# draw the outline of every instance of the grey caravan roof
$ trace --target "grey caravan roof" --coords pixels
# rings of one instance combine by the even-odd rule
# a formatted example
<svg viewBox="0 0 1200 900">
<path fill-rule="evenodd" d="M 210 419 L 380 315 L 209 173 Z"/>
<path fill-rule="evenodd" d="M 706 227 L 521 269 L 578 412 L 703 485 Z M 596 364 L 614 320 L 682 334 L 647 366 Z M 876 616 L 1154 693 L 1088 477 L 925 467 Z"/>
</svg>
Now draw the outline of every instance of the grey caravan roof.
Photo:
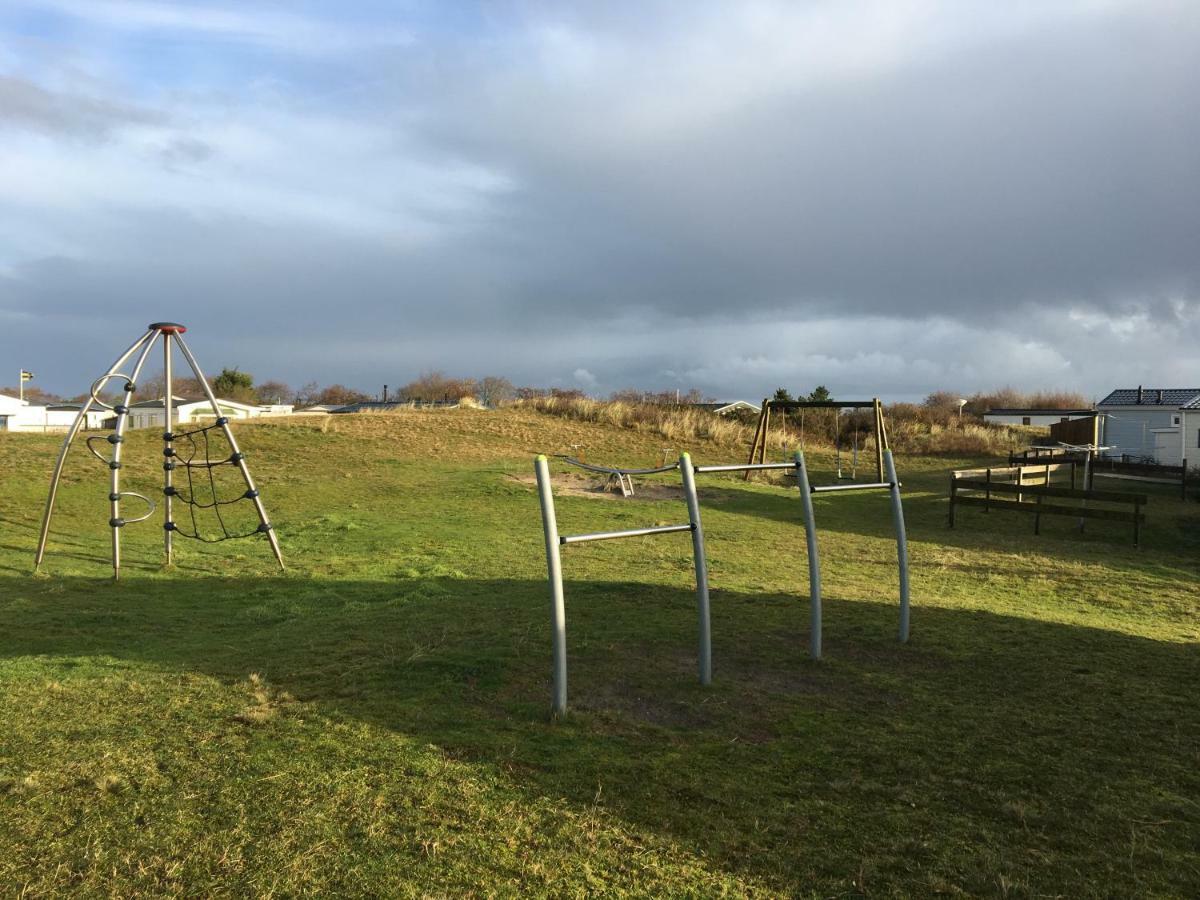
<svg viewBox="0 0 1200 900">
<path fill-rule="evenodd" d="M 1096 405 L 1100 407 L 1109 406 L 1166 406 L 1179 408 L 1200 400 L 1200 388 L 1133 388 L 1133 389 L 1116 389 Z M 1139 403 L 1139 389 L 1142 397 Z"/>
</svg>

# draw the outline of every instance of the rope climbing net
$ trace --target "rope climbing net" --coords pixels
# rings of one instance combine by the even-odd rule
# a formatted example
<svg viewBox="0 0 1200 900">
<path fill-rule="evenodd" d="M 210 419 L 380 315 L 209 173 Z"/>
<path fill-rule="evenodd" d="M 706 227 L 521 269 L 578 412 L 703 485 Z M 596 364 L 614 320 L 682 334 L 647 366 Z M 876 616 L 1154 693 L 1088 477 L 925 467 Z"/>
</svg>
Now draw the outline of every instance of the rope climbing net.
<svg viewBox="0 0 1200 900">
<path fill-rule="evenodd" d="M 186 431 L 164 433 L 164 470 L 171 471 L 182 469 L 186 478 L 186 488 L 182 490 L 174 484 L 164 487 L 164 494 L 187 506 L 192 528 L 190 532 L 180 527 L 178 520 L 164 523 L 164 528 L 181 536 L 207 543 L 219 543 L 227 540 L 245 538 L 268 533 L 271 528 L 269 523 L 261 522 L 251 531 L 231 531 L 221 508 L 253 500 L 260 495 L 256 488 L 249 488 L 233 498 L 221 499 L 218 489 L 216 471 L 223 466 L 237 466 L 245 456 L 238 450 L 214 459 L 212 433 L 216 430 L 222 438 L 229 418 L 219 416 L 213 424 Z M 202 533 L 196 510 L 211 510 L 220 529 L 220 536 L 208 536 Z M 197 489 L 196 478 L 206 481 L 211 502 L 203 502 Z M 172 444 L 176 442 L 186 442 L 186 457 Z"/>
</svg>

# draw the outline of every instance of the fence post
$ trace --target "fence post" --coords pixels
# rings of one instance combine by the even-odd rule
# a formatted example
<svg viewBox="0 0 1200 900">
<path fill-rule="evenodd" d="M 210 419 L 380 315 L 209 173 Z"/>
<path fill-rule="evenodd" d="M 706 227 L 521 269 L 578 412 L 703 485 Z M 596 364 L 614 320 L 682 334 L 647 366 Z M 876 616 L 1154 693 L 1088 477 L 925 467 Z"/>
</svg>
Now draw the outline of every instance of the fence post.
<svg viewBox="0 0 1200 900">
<path fill-rule="evenodd" d="M 1137 549 L 1140 545 L 1140 530 L 1141 510 L 1140 497 L 1136 497 L 1134 503 L 1134 544 Z"/>
<path fill-rule="evenodd" d="M 954 529 L 955 523 L 955 505 L 957 489 L 957 478 L 952 471 L 950 481 L 949 527 Z M 989 479 L 990 477 L 990 469 L 989 471 Z"/>
<path fill-rule="evenodd" d="M 884 455 L 890 489 L 896 535 L 899 570 L 900 605 L 900 616 L 898 637 L 900 642 L 907 642 L 909 637 L 910 599 L 907 546 L 905 525 L 898 478 L 896 472 L 892 453 L 889 449 Z"/>
<path fill-rule="evenodd" d="M 822 609 L 820 567 L 816 529 L 811 490 L 803 452 L 797 451 L 794 455 L 797 481 L 800 492 L 805 523 L 806 545 L 808 558 L 810 590 L 810 653 L 813 659 L 820 659 L 822 655 Z"/>
<path fill-rule="evenodd" d="M 695 484 L 695 475 L 690 456 L 687 452 L 682 452 L 679 463 L 691 526 L 696 578 L 699 625 L 699 678 L 702 685 L 710 685 L 712 676 L 710 602 L 707 578 L 705 546 L 698 497 Z"/>
<path fill-rule="evenodd" d="M 985 498 L 986 502 L 985 509 L 985 513 L 990 513 L 990 504 L 991 492 L 990 488 L 992 477 L 992 471 L 990 466 L 985 470 L 987 486 L 985 489 Z"/>
<path fill-rule="evenodd" d="M 546 455 L 538 455 L 535 462 L 535 471 L 542 514 L 551 601 L 551 615 L 553 658 L 553 713 L 557 716 L 565 715 L 567 703 L 567 668 L 565 626 L 565 611 L 560 554 L 560 545 L 547 459 Z"/>
</svg>

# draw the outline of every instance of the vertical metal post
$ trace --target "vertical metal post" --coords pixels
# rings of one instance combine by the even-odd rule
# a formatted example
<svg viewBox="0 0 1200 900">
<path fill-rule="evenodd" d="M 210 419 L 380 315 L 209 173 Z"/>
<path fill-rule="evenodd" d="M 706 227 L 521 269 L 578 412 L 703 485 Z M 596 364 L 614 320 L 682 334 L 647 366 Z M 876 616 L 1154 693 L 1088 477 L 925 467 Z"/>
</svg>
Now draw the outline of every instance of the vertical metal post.
<svg viewBox="0 0 1200 900">
<path fill-rule="evenodd" d="M 689 453 L 685 452 L 680 455 L 680 468 L 691 527 L 696 577 L 699 626 L 699 659 L 698 663 L 700 683 L 706 686 L 710 684 L 712 675 L 710 602 L 707 576 L 705 546 L 694 471 Z"/>
<path fill-rule="evenodd" d="M 546 455 L 538 455 L 535 461 L 535 472 L 541 509 L 551 598 L 551 621 L 553 656 L 553 682 L 552 709 L 556 716 L 564 715 L 567 707 L 567 666 L 565 624 L 565 611 L 560 552 L 560 544 L 547 459 Z"/>
<path fill-rule="evenodd" d="M 113 447 L 113 455 L 110 464 L 110 519 L 113 572 L 114 581 L 119 579 L 120 569 L 120 532 L 123 522 L 120 516 L 120 471 L 124 434 L 129 417 L 128 409 L 132 401 L 137 379 L 154 344 L 153 338 L 156 332 L 151 332 L 151 338 L 144 346 L 125 386 L 124 397 L 121 406 L 117 411 L 114 434 L 109 436 L 109 441 Z"/>
<path fill-rule="evenodd" d="M 260 520 L 260 530 L 265 532 L 275 557 L 281 569 L 285 568 L 280 547 L 274 530 L 269 521 L 264 507 L 230 425 L 225 421 L 221 427 L 247 488 L 247 494 L 252 500 Z M 219 408 L 219 403 L 182 336 L 176 333 L 175 340 L 180 350 L 200 385 L 218 420 L 228 419 Z"/>
<path fill-rule="evenodd" d="M 95 401 L 90 396 L 81 408 L 67 434 L 61 447 L 51 479 L 50 488 L 42 520 L 37 551 L 35 557 L 35 573 L 39 570 L 44 557 L 57 491 L 70 447 L 86 419 L 87 414 Z M 157 333 L 151 330 L 144 334 L 120 355 L 99 380 L 103 381 L 115 373 L 118 368 L 146 342 L 152 340 Z"/>
<path fill-rule="evenodd" d="M 815 659 L 820 659 L 822 654 L 822 608 L 820 567 L 815 520 L 813 509 L 811 490 L 803 452 L 797 451 L 794 455 L 797 480 L 801 496 L 804 517 L 809 571 L 810 593 L 810 654 Z"/>
<path fill-rule="evenodd" d="M 909 637 L 910 609 L 910 600 L 908 558 L 905 523 L 901 499 L 899 480 L 897 476 L 892 452 L 888 450 L 884 455 L 887 477 L 891 485 L 890 491 L 896 535 L 899 571 L 900 605 L 900 616 L 898 636 L 900 642 L 907 642 Z"/>
<path fill-rule="evenodd" d="M 162 331 L 164 358 L 164 375 L 165 391 L 164 398 L 165 426 L 163 434 L 165 452 L 173 449 L 174 416 L 173 399 L 173 377 L 171 343 L 171 332 Z M 166 565 L 170 566 L 173 562 L 173 534 L 172 530 L 173 518 L 173 454 L 164 452 L 164 551 Z"/>
</svg>

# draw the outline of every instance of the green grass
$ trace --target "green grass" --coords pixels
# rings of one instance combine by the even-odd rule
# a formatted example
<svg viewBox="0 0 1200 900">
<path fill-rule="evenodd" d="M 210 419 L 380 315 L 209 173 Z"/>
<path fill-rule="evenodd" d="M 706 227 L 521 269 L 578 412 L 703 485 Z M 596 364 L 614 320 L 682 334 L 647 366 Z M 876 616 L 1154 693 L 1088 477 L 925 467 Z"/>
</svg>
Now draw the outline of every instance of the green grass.
<svg viewBox="0 0 1200 900">
<path fill-rule="evenodd" d="M 209 546 L 183 541 L 173 570 L 160 568 L 161 528 L 152 521 L 127 528 L 122 582 L 109 581 L 105 468 L 79 451 L 71 457 L 43 577 L 28 574 L 56 437 L 0 434 L 0 895 L 321 895 L 454 896 L 468 894 L 1185 896 L 1200 893 L 1200 650 L 1200 505 L 1155 494 L 1140 551 L 1123 526 L 1047 518 L 1037 539 L 1027 518 L 964 510 L 956 530 L 945 528 L 946 470 L 969 460 L 901 458 L 913 568 L 913 640 L 896 643 L 895 551 L 886 499 L 874 494 L 817 498 L 826 604 L 824 661 L 807 659 L 807 571 L 795 489 L 702 475 L 701 490 L 713 585 L 714 685 L 698 686 L 690 550 L 686 534 L 570 547 L 565 552 L 571 714 L 550 721 L 548 598 L 531 456 L 583 444 L 591 461 L 656 462 L 661 439 L 517 411 L 459 411 L 340 420 L 325 429 L 298 424 L 243 427 L 239 433 L 290 564 L 280 575 L 261 538 Z M 563 533 L 684 520 L 668 476 L 656 500 L 560 495 Z M 140 432 L 125 444 L 129 486 L 152 492 L 161 473 L 157 433 Z M 731 453 L 702 443 L 689 447 L 697 461 L 727 461 Z"/>
</svg>

